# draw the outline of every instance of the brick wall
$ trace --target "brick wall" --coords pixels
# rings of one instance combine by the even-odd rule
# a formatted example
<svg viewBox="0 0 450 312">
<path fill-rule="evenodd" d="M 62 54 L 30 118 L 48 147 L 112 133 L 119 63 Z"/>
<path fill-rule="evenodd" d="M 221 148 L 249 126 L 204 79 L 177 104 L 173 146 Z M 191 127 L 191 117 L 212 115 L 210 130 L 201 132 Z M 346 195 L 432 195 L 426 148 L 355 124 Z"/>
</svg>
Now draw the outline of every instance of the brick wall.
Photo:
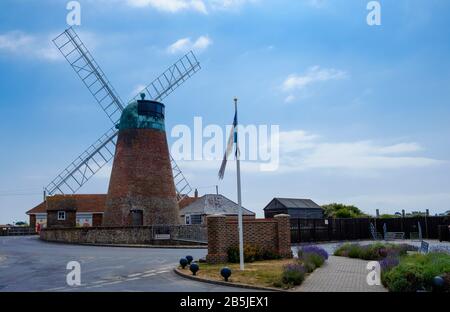
<svg viewBox="0 0 450 312">
<path fill-rule="evenodd" d="M 30 215 L 29 216 L 29 226 L 34 229 L 36 228 L 36 215 L 32 214 Z"/>
<path fill-rule="evenodd" d="M 176 194 L 166 136 L 165 132 L 149 129 L 124 129 L 119 132 L 106 203 L 106 207 L 103 219 L 103 226 L 123 226 L 132 225 L 131 214 L 131 209 L 141 209 L 143 213 L 143 225 L 174 225 L 179 223 L 179 209 Z"/>
<path fill-rule="evenodd" d="M 145 244 L 166 245 L 195 245 L 204 244 L 199 241 L 202 240 L 207 241 L 205 226 L 201 225 L 195 225 L 187 226 L 180 225 L 176 226 L 169 226 L 164 228 L 172 239 L 164 240 L 154 239 L 155 230 L 161 230 L 161 227 L 144 226 L 134 227 L 102 227 L 58 228 L 43 229 L 40 233 L 40 238 L 43 240 L 57 242 L 79 244 L 120 244 L 141 245 Z M 198 233 L 205 234 L 201 240 Z"/>
<path fill-rule="evenodd" d="M 287 258 L 292 257 L 290 237 L 290 221 L 288 215 L 278 215 L 271 219 L 266 219 L 244 220 L 243 225 L 243 233 L 244 245 L 250 245 L 261 248 L 278 252 L 281 256 Z M 222 263 L 227 262 L 227 248 L 239 246 L 238 229 L 238 222 L 234 220 L 228 220 L 225 216 L 217 215 L 207 216 L 208 238 L 208 254 L 206 259 L 208 263 Z"/>
<path fill-rule="evenodd" d="M 92 225 L 93 227 L 97 227 L 102 225 L 103 214 L 98 213 L 94 213 L 93 216 L 93 221 Z"/>
<path fill-rule="evenodd" d="M 76 213 L 73 209 L 73 211 L 66 211 L 66 219 L 64 220 L 58 220 L 58 211 L 52 211 L 47 211 L 47 227 L 50 228 L 66 228 L 75 227 L 76 225 Z"/>
</svg>

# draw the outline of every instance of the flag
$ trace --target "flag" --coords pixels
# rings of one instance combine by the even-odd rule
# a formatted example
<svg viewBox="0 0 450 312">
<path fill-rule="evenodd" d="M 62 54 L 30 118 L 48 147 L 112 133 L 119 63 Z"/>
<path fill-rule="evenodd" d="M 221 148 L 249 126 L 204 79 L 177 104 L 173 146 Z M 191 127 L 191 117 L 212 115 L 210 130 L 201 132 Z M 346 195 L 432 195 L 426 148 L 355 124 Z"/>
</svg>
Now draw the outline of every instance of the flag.
<svg viewBox="0 0 450 312">
<path fill-rule="evenodd" d="M 235 114 L 232 128 L 230 132 L 230 135 L 228 139 L 227 146 L 221 166 L 219 172 L 219 179 L 223 179 L 227 162 L 233 150 L 233 146 L 237 141 L 237 133 L 236 129 L 237 125 L 237 112 L 236 110 Z M 237 148 L 236 147 L 236 156 L 238 152 Z"/>
</svg>

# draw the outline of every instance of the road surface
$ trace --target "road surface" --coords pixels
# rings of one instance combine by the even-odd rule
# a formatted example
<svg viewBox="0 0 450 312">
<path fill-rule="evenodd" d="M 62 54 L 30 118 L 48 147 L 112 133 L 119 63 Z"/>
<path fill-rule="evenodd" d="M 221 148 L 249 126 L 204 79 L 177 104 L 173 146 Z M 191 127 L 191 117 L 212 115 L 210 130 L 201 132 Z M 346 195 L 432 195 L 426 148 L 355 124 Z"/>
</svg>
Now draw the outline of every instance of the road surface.
<svg viewBox="0 0 450 312">
<path fill-rule="evenodd" d="M 243 289 L 200 283 L 182 278 L 173 273 L 173 269 L 181 258 L 191 254 L 196 259 L 206 256 L 206 249 L 169 249 L 104 247 L 60 244 L 41 241 L 37 236 L 27 237 L 0 237 L 0 292 L 21 291 L 147 291 L 159 291 L 163 292 L 180 291 L 200 292 L 211 291 L 238 291 Z M 81 286 L 68 286 L 66 279 L 67 275 L 71 271 L 65 268 L 70 261 L 78 261 L 81 266 Z"/>
</svg>

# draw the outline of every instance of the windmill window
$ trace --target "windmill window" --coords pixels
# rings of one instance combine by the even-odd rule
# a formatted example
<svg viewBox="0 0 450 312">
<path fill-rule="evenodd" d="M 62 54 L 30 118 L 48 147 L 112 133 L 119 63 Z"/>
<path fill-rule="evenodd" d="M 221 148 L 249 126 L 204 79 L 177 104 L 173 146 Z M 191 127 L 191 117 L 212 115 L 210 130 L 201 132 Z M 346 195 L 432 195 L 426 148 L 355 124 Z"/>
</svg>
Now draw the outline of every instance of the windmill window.
<svg viewBox="0 0 450 312">
<path fill-rule="evenodd" d="M 58 221 L 65 221 L 66 219 L 66 212 L 64 211 L 58 211 L 57 217 Z"/>
</svg>

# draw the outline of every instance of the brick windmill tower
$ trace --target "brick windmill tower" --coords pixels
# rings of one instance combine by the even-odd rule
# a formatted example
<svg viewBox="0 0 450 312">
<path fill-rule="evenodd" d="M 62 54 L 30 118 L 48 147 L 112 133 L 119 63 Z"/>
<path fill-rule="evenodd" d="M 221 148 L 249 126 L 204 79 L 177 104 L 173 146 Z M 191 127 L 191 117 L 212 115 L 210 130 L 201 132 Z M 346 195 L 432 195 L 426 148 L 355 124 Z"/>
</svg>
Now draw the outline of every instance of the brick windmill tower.
<svg viewBox="0 0 450 312">
<path fill-rule="evenodd" d="M 125 106 L 103 72 L 73 28 L 69 28 L 57 37 L 53 41 L 113 124 L 111 128 L 79 156 L 52 181 L 45 189 L 46 195 L 69 194 L 76 193 L 83 185 L 113 158 L 114 160 L 103 221 L 103 225 L 114 226 L 165 224 L 177 224 L 179 219 L 178 214 L 178 204 L 192 189 L 174 160 L 169 153 L 164 124 L 165 106 L 160 102 L 199 70 L 200 65 L 192 51 L 183 56 L 146 87 Z"/>
<path fill-rule="evenodd" d="M 103 221 L 103 225 L 140 225 L 173 224 L 179 223 L 179 211 L 176 191 L 172 171 L 164 123 L 165 107 L 161 102 L 146 100 L 143 92 L 140 100 L 134 101 L 124 109 L 118 127 L 119 131 L 106 205 Z"/>
</svg>

